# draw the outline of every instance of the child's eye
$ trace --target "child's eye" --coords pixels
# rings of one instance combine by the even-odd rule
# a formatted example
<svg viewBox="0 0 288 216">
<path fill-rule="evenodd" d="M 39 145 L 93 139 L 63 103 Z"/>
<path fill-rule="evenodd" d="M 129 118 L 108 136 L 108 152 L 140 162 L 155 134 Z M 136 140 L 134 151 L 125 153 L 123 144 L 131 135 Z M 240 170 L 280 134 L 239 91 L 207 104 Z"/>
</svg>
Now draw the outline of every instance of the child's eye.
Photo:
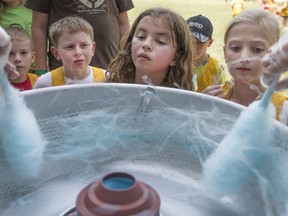
<svg viewBox="0 0 288 216">
<path fill-rule="evenodd" d="M 261 48 L 256 47 L 252 49 L 254 53 L 261 53 L 265 50 L 262 48 Z"/>
<path fill-rule="evenodd" d="M 21 55 L 27 55 L 28 53 L 28 51 L 23 51 L 22 50 Z"/>
<path fill-rule="evenodd" d="M 240 47 L 236 46 L 232 46 L 230 47 L 231 51 L 235 52 L 239 52 L 241 50 Z"/>
<path fill-rule="evenodd" d="M 144 40 L 146 38 L 142 35 L 137 35 L 136 38 L 140 40 Z"/>
<path fill-rule="evenodd" d="M 158 43 L 161 45 L 166 45 L 167 43 L 165 41 L 161 40 L 157 40 L 157 44 Z"/>
<path fill-rule="evenodd" d="M 69 49 L 73 49 L 75 47 L 72 45 L 67 45 L 66 48 Z"/>
<path fill-rule="evenodd" d="M 80 45 L 83 47 L 88 47 L 89 45 L 90 44 L 85 44 L 87 43 Z"/>
<path fill-rule="evenodd" d="M 145 33 L 141 31 L 139 32 L 135 35 L 136 38 L 140 40 L 144 40 L 146 37 Z"/>
</svg>

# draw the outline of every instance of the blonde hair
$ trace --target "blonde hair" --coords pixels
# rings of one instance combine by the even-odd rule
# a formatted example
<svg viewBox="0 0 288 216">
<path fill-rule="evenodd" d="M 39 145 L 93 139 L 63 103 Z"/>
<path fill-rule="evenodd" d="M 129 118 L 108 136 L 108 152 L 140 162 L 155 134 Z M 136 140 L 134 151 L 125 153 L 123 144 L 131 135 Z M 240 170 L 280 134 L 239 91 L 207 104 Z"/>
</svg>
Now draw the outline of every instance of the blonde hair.
<svg viewBox="0 0 288 216">
<path fill-rule="evenodd" d="M 49 36 L 53 45 L 53 46 L 57 47 L 60 37 L 64 35 L 65 33 L 68 34 L 73 34 L 77 33 L 82 32 L 86 33 L 91 39 L 91 41 L 94 41 L 94 35 L 93 28 L 89 23 L 89 22 L 82 18 L 75 16 L 69 16 L 64 18 L 63 18 L 53 23 L 49 29 Z"/>
<path fill-rule="evenodd" d="M 11 38 L 12 44 L 14 40 L 15 41 L 19 41 L 28 40 L 30 42 L 31 50 L 34 50 L 33 40 L 32 39 L 29 33 L 29 32 L 19 25 L 12 25 L 8 27 L 5 30 L 7 33 Z"/>
<path fill-rule="evenodd" d="M 194 72 L 193 58 L 194 46 L 192 39 L 191 41 L 192 36 L 190 34 L 189 28 L 185 20 L 181 16 L 174 12 L 168 9 L 162 8 L 151 8 L 141 13 L 136 19 L 132 25 L 131 30 L 123 42 L 124 42 L 122 49 L 118 56 L 110 63 L 107 70 L 109 75 L 107 75 L 107 82 L 114 82 L 135 83 L 135 66 L 132 60 L 131 53 L 131 42 L 134 35 L 137 27 L 142 18 L 149 16 L 153 18 L 162 18 L 168 21 L 173 38 L 177 45 L 176 55 L 175 58 L 176 66 L 171 67 L 166 76 L 162 85 L 169 87 L 173 87 L 177 86 L 183 89 L 189 90 L 193 90 L 193 86 L 192 79 Z"/>
<path fill-rule="evenodd" d="M 277 20 L 274 15 L 267 11 L 260 9 L 246 9 L 240 13 L 232 19 L 225 32 L 224 39 L 224 44 L 226 44 L 230 31 L 235 25 L 241 24 L 245 24 L 254 25 L 259 27 L 263 29 L 264 35 L 268 42 L 272 45 L 278 41 L 280 37 L 280 28 Z"/>
<path fill-rule="evenodd" d="M 230 32 L 233 27 L 239 24 L 247 24 L 260 27 L 262 29 L 263 29 L 264 36 L 270 44 L 271 46 L 279 40 L 280 36 L 280 29 L 279 24 L 277 20 L 272 13 L 269 12 L 261 9 L 245 9 L 232 19 L 225 32 L 224 39 L 225 46 Z M 234 79 L 229 80 L 231 81 L 226 82 L 227 86 L 226 88 L 225 86 L 225 91 L 224 95 L 225 99 L 229 99 L 232 93 L 234 86 Z"/>
</svg>

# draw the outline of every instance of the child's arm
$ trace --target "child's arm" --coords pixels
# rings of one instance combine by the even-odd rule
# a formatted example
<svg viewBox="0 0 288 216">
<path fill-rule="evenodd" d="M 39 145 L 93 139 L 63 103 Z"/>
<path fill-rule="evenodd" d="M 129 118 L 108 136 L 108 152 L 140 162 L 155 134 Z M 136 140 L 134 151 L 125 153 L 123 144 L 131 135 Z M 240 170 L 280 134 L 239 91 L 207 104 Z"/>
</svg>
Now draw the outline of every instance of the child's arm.
<svg viewBox="0 0 288 216">
<path fill-rule="evenodd" d="M 13 80 L 18 78 L 20 75 L 18 71 L 17 73 L 15 66 L 8 61 L 7 61 L 4 67 L 4 69 L 8 76 L 9 80 Z"/>
<path fill-rule="evenodd" d="M 35 48 L 35 52 L 37 53 L 35 60 L 36 71 L 37 70 L 48 70 L 47 65 L 47 47 L 48 41 L 47 43 L 48 35 L 48 24 L 49 14 L 42 13 L 34 11 L 33 10 L 32 27 L 32 35 Z"/>
<path fill-rule="evenodd" d="M 130 26 L 129 21 L 128 14 L 127 12 L 123 12 L 119 14 L 118 18 L 118 22 L 120 30 L 120 40 L 125 34 L 125 33 L 129 31 L 130 30 Z"/>
</svg>

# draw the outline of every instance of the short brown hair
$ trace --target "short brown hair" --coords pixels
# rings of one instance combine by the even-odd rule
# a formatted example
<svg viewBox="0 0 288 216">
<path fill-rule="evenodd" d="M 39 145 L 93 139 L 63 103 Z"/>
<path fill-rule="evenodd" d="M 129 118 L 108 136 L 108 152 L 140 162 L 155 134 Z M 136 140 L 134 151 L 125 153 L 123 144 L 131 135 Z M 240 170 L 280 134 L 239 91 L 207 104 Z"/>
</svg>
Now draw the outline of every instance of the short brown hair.
<svg viewBox="0 0 288 216">
<path fill-rule="evenodd" d="M 57 47 L 58 46 L 59 38 L 65 34 L 63 33 L 74 34 L 79 32 L 83 32 L 86 33 L 90 37 L 92 41 L 94 41 L 94 37 L 93 28 L 89 23 L 89 22 L 82 18 L 75 16 L 69 16 L 59 20 L 52 24 L 49 30 L 49 36 L 53 45 L 53 46 Z"/>
<path fill-rule="evenodd" d="M 19 41 L 27 40 L 29 41 L 31 45 L 31 49 L 34 50 L 34 47 L 32 38 L 28 31 L 24 29 L 24 28 L 19 25 L 12 25 L 8 27 L 5 30 L 7 33 L 11 38 L 12 44 L 14 40 Z"/>
</svg>

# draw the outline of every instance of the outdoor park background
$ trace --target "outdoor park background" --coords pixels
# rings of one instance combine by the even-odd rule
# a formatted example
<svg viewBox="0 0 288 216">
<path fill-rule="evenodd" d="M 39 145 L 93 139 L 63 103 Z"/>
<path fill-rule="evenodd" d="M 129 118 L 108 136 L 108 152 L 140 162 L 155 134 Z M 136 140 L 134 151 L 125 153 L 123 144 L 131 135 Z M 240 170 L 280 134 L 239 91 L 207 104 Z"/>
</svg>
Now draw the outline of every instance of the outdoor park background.
<svg viewBox="0 0 288 216">
<path fill-rule="evenodd" d="M 196 15 L 201 14 L 209 18 L 212 23 L 214 28 L 213 35 L 214 42 L 210 48 L 208 48 L 208 53 L 217 58 L 225 65 L 223 51 L 223 43 L 224 33 L 226 28 L 232 17 L 231 14 L 230 0 L 226 5 L 224 0 L 134 0 L 133 2 L 135 7 L 129 11 L 129 17 L 131 24 L 140 13 L 146 9 L 153 7 L 161 7 L 168 8 L 177 12 L 186 20 L 190 17 Z M 246 8 L 260 8 L 259 1 L 257 0 L 251 1 L 245 1 Z"/>
</svg>

